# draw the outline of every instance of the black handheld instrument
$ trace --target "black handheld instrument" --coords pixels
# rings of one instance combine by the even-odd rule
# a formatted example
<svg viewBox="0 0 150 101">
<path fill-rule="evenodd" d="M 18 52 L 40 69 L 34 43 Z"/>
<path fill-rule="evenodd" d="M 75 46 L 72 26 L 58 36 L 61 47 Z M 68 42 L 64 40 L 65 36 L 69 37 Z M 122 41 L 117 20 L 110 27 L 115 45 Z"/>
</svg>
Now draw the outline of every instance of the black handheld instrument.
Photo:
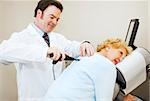
<svg viewBox="0 0 150 101">
<path fill-rule="evenodd" d="M 76 61 L 80 61 L 80 59 L 78 59 L 71 57 L 67 55 L 65 55 L 65 59 L 63 60 L 67 60 L 74 61 L 75 60 Z M 52 64 L 55 64 L 59 61 L 61 61 L 62 56 L 62 54 L 58 60 L 53 60 Z M 52 54 L 51 52 L 50 57 L 53 57 L 53 53 Z"/>
</svg>

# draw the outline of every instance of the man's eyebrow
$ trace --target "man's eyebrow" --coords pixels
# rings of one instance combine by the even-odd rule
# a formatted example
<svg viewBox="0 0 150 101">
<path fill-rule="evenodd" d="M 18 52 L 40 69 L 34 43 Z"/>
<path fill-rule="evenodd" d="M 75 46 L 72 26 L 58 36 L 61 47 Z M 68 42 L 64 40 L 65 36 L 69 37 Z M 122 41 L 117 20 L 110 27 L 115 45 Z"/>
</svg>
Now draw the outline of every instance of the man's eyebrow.
<svg viewBox="0 0 150 101">
<path fill-rule="evenodd" d="M 61 18 L 57 18 L 54 14 L 49 14 L 49 16 L 53 16 L 55 18 L 59 19 Z"/>
</svg>

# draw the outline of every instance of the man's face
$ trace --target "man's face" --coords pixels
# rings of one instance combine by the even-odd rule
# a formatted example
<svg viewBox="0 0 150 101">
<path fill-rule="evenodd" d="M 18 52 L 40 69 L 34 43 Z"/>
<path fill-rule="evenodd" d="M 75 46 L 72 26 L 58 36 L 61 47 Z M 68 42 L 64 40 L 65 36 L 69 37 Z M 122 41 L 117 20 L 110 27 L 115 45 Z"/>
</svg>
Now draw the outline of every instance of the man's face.
<svg viewBox="0 0 150 101">
<path fill-rule="evenodd" d="M 118 64 L 127 54 L 127 52 L 125 48 L 121 48 L 117 49 L 112 47 L 108 47 L 107 52 L 107 58 L 111 60 L 114 64 Z"/>
<path fill-rule="evenodd" d="M 52 31 L 55 27 L 57 24 L 61 13 L 60 9 L 59 9 L 55 6 L 51 5 L 53 6 L 48 6 L 43 12 L 40 10 L 38 10 L 36 18 L 37 19 L 39 23 L 39 27 L 45 32 L 47 32 L 47 33 Z"/>
</svg>

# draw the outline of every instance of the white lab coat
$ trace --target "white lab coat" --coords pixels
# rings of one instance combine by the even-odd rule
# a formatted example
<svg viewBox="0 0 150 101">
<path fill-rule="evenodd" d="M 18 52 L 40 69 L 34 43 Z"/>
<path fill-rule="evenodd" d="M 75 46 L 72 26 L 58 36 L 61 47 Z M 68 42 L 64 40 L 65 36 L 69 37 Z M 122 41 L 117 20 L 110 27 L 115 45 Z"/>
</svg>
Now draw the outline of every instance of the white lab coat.
<svg viewBox="0 0 150 101">
<path fill-rule="evenodd" d="M 43 96 L 45 95 L 49 87 L 53 81 L 52 68 L 52 62 L 51 60 L 46 58 L 47 54 L 47 51 L 48 47 L 46 43 L 42 37 L 38 32 L 33 26 L 33 24 L 29 24 L 27 28 L 22 31 L 17 33 L 13 33 L 9 40 L 3 41 L 0 45 L 0 62 L 6 64 L 11 63 L 15 63 L 16 68 L 17 72 L 17 80 L 19 101 L 42 101 Z M 68 40 L 63 36 L 59 34 L 52 32 L 49 35 L 51 46 L 55 46 L 60 49 L 67 52 L 72 53 L 73 57 L 79 55 L 79 48 L 80 44 L 79 42 L 71 41 Z M 63 64 L 64 63 L 60 62 L 55 65 L 55 74 L 57 78 L 59 76 L 63 69 Z"/>
</svg>

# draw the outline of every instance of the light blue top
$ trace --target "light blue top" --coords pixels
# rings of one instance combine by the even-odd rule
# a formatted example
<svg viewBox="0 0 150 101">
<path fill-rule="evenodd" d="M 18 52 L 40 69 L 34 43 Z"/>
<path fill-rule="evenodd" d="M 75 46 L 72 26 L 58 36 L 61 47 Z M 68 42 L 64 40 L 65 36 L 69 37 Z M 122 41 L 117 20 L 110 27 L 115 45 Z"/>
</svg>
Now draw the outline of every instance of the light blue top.
<svg viewBox="0 0 150 101">
<path fill-rule="evenodd" d="M 96 53 L 94 56 L 88 57 L 82 57 L 80 61 L 78 62 L 74 61 L 50 87 L 45 97 L 45 101 L 112 101 L 114 88 L 116 79 L 116 71 L 115 66 L 111 61 L 104 57 Z"/>
</svg>

